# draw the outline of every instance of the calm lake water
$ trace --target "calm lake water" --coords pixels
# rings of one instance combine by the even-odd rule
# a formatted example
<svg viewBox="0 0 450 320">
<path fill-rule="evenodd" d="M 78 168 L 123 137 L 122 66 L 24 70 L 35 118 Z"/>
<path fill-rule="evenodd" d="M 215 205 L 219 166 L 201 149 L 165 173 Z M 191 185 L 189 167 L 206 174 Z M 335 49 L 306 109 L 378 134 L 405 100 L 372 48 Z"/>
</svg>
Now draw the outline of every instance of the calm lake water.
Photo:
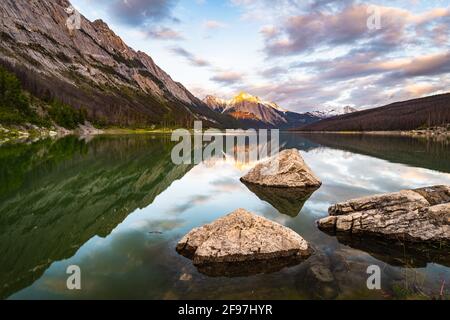
<svg viewBox="0 0 450 320">
<path fill-rule="evenodd" d="M 445 295 L 450 293 L 450 255 L 449 250 L 390 245 L 370 240 L 352 241 L 327 235 L 316 228 L 315 220 L 327 216 L 328 207 L 337 202 L 368 195 L 439 184 L 450 184 L 450 144 L 398 137 L 281 134 L 283 148 L 296 148 L 324 184 L 304 203 L 287 203 L 281 199 L 251 191 L 238 180 L 252 165 L 229 160 L 178 166 L 172 165 L 170 136 L 159 135 L 97 137 L 89 141 L 71 137 L 55 141 L 42 141 L 31 144 L 2 145 L 0 149 L 0 298 L 21 299 L 213 299 L 217 298 L 258 299 L 348 299 L 352 298 L 393 299 L 438 297 L 442 289 Z M 199 272 L 189 260 L 177 254 L 175 248 L 177 241 L 192 228 L 208 223 L 241 207 L 292 228 L 314 246 L 315 254 L 301 264 L 272 273 L 240 277 L 210 277 Z M 71 265 L 79 265 L 82 272 L 82 291 L 68 291 L 66 268 Z M 367 267 L 375 264 L 381 267 L 381 290 L 367 290 Z"/>
</svg>

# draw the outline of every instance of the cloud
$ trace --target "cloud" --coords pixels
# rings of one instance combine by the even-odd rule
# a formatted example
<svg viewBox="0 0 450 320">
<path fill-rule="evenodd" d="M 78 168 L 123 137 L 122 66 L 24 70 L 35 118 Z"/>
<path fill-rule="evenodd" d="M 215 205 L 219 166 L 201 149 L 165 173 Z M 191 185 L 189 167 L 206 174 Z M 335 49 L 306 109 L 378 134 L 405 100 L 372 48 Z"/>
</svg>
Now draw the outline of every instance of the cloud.
<svg viewBox="0 0 450 320">
<path fill-rule="evenodd" d="M 214 199 L 214 195 L 213 195 L 207 194 L 209 195 L 194 195 L 190 198 L 186 200 L 186 202 L 179 204 L 175 205 L 174 208 L 169 210 L 169 213 L 174 214 L 180 214 L 196 206 L 198 206 L 208 202 Z"/>
<path fill-rule="evenodd" d="M 363 51 L 355 50 L 347 55 L 333 59 L 327 60 L 317 60 L 313 62 L 296 64 L 294 67 L 313 70 L 320 75 L 320 81 L 342 80 L 355 79 L 363 77 L 381 75 L 395 79 L 404 78 L 411 78 L 423 76 L 430 76 L 450 73 L 450 51 L 441 53 L 405 58 L 390 59 L 382 57 L 380 58 L 376 51 Z"/>
<path fill-rule="evenodd" d="M 226 26 L 226 24 L 216 20 L 206 20 L 208 21 L 204 21 L 203 26 L 205 29 L 212 30 L 223 28 L 227 27 Z"/>
<path fill-rule="evenodd" d="M 273 19 L 282 16 L 286 15 L 293 12 L 297 12 L 306 6 L 306 1 L 298 0 L 275 0 L 277 1 L 269 0 L 230 0 L 230 2 L 233 6 L 238 7 L 242 9 L 241 20 L 252 20 L 265 21 Z"/>
<path fill-rule="evenodd" d="M 214 186 L 214 192 L 221 194 L 221 193 L 228 192 L 232 192 L 238 190 L 241 186 L 240 182 L 235 180 L 235 179 L 228 177 L 221 177 L 221 178 L 210 183 Z"/>
<path fill-rule="evenodd" d="M 354 84 L 345 101 L 351 101 L 351 105 L 367 108 L 386 105 L 393 102 L 402 101 L 434 94 L 443 93 L 447 92 L 450 85 L 450 80 L 446 75 L 434 77 L 418 78 L 394 78 L 387 75 L 385 76 L 355 80 L 350 81 Z"/>
<path fill-rule="evenodd" d="M 325 0 L 306 1 L 286 0 L 275 1 L 263 0 L 230 0 L 233 4 L 241 9 L 243 19 L 252 19 L 261 23 L 259 33 L 263 41 L 263 50 L 266 60 L 273 67 L 261 66 L 256 74 L 265 79 L 257 82 L 241 84 L 242 89 L 276 102 L 289 109 L 299 111 L 318 109 L 328 106 L 337 106 L 350 105 L 368 107 L 380 106 L 395 101 L 443 91 L 450 82 L 448 75 L 450 62 L 449 49 L 450 19 L 450 9 L 439 3 L 432 5 L 423 5 L 427 9 L 411 10 L 408 1 L 397 2 L 376 6 L 381 15 L 381 30 L 372 30 L 367 26 L 368 18 L 374 12 L 369 10 L 370 4 L 362 1 L 346 0 L 339 1 Z"/>
<path fill-rule="evenodd" d="M 351 45 L 357 47 L 370 47 L 380 50 L 393 51 L 396 47 L 419 41 L 417 36 L 425 36 L 424 32 L 420 33 L 421 30 L 426 30 L 429 25 L 439 23 L 450 16 L 450 9 L 437 8 L 420 14 L 414 14 L 407 10 L 398 8 L 377 6 L 381 16 L 381 30 L 370 30 L 366 24 L 372 12 L 368 9 L 372 7 L 364 4 L 350 4 L 338 11 L 334 10 L 328 11 L 312 11 L 302 14 L 287 16 L 281 21 L 279 26 L 274 27 L 270 33 L 270 29 L 263 32 L 265 39 L 265 51 L 270 56 L 284 56 L 315 52 L 320 48 L 327 47 L 333 48 L 342 45 Z M 415 32 L 411 30 L 414 26 L 416 28 Z M 275 34 L 273 30 L 278 30 Z"/>
<path fill-rule="evenodd" d="M 176 0 L 120 0 L 106 1 L 102 0 L 103 3 L 107 3 L 110 13 L 116 21 L 132 26 L 139 26 L 146 25 L 165 20 L 177 21 L 177 19 L 172 16 L 172 10 L 178 1 Z"/>
<path fill-rule="evenodd" d="M 220 71 L 222 72 L 218 72 L 215 76 L 211 77 L 211 80 L 220 83 L 229 85 L 233 84 L 237 84 L 243 80 L 243 76 L 241 73 L 230 71 Z"/>
<path fill-rule="evenodd" d="M 181 47 L 177 46 L 175 46 L 170 48 L 170 51 L 175 54 L 179 56 L 183 57 L 194 66 L 203 67 L 210 66 L 209 62 L 201 58 L 195 56 L 195 55 Z"/>
<path fill-rule="evenodd" d="M 255 85 L 247 84 L 239 88 L 254 95 L 264 98 L 265 100 L 277 102 L 281 106 L 293 111 L 303 112 L 311 110 L 316 110 L 320 107 L 324 106 L 327 102 L 337 99 L 343 90 L 339 85 L 331 87 L 317 81 L 317 78 L 301 79 L 294 79 L 290 78 L 282 81 L 270 81 L 265 84 Z"/>
<path fill-rule="evenodd" d="M 189 74 L 184 82 L 199 95 L 213 93 L 228 95 L 235 91 L 244 90 L 268 100 L 274 101 L 291 110 L 301 111 L 348 105 L 359 107 L 379 106 L 398 100 L 436 93 L 450 87 L 450 50 L 450 8 L 438 1 L 431 4 L 427 2 L 413 8 L 412 0 L 380 1 L 381 30 L 370 30 L 367 26 L 369 2 L 358 0 L 306 0 L 229 0 L 232 6 L 224 6 L 220 8 L 240 13 L 241 18 L 233 23 L 233 28 L 223 28 L 227 26 L 221 18 L 199 14 L 194 21 L 183 21 L 183 25 L 174 25 L 174 10 L 179 0 L 97 0 L 104 6 L 107 15 L 141 31 L 150 39 L 167 40 L 185 40 L 181 46 L 177 45 L 168 49 L 173 53 L 189 62 L 194 67 L 204 67 L 197 77 Z M 217 56 L 197 56 L 198 43 L 183 39 L 181 26 L 202 28 L 200 36 L 209 37 L 220 29 L 224 36 Z M 231 34 L 235 27 L 252 24 L 247 41 L 241 42 Z M 242 64 L 230 60 L 228 50 L 232 50 L 237 43 L 242 43 Z M 207 8 L 216 4 L 210 1 Z M 188 14 L 191 8 L 183 8 Z M 206 73 L 210 74 L 204 78 L 200 78 Z M 193 10 L 200 8 L 194 4 Z"/>
<path fill-rule="evenodd" d="M 449 21 L 446 23 L 439 24 L 434 27 L 431 31 L 433 41 L 436 46 L 448 46 L 448 45 L 450 41 L 449 35 L 450 33 L 450 19 L 448 19 Z"/>
<path fill-rule="evenodd" d="M 412 84 L 405 86 L 405 91 L 409 93 L 412 96 L 417 97 L 430 94 L 431 93 L 435 91 L 436 91 L 436 87 L 434 85 L 430 84 L 426 83 L 428 84 Z"/>
<path fill-rule="evenodd" d="M 260 74 L 265 77 L 268 78 L 276 77 L 280 75 L 287 74 L 288 72 L 289 71 L 285 68 L 279 66 L 275 66 L 275 67 L 268 68 L 261 71 Z"/>
<path fill-rule="evenodd" d="M 369 35 L 369 30 L 366 23 L 368 15 L 365 6 L 353 6 L 345 9 L 341 12 L 337 14 L 329 13 L 325 13 L 318 11 L 308 13 L 303 15 L 291 16 L 283 23 L 282 30 L 276 37 L 270 37 L 266 38 L 266 52 L 270 55 L 288 55 L 301 53 L 310 51 L 314 51 L 321 45 L 336 45 L 350 43 Z"/>
<path fill-rule="evenodd" d="M 331 107 L 350 105 L 360 108 L 375 107 L 384 105 L 394 102 L 448 91 L 450 87 L 450 52 L 404 58 L 390 59 L 380 59 L 372 52 L 355 52 L 336 59 L 315 61 L 301 64 L 300 71 L 285 73 L 286 79 L 271 81 L 276 74 L 283 71 L 283 67 L 275 67 L 263 71 L 269 79 L 264 85 L 247 85 L 242 89 L 262 97 L 267 100 L 275 101 L 282 106 L 294 111 L 302 112 Z M 295 73 L 308 75 L 298 78 L 291 77 Z M 291 67 L 295 69 L 299 65 Z"/>
<path fill-rule="evenodd" d="M 146 37 L 149 38 L 164 40 L 184 40 L 183 36 L 179 32 L 172 29 L 168 27 L 159 27 L 161 28 L 152 29 L 146 32 Z"/>
<path fill-rule="evenodd" d="M 266 25 L 261 28 L 260 32 L 266 39 L 270 39 L 276 37 L 278 34 L 279 36 L 279 31 L 275 26 L 271 25 Z"/>
<path fill-rule="evenodd" d="M 355 2 L 354 0 L 342 0 L 338 1 L 332 0 L 315 0 L 310 3 L 309 8 L 311 11 L 318 10 L 331 9 L 334 7 L 344 7 Z"/>
<path fill-rule="evenodd" d="M 422 76 L 429 76 L 442 74 L 446 74 L 450 73 L 450 51 L 444 53 L 434 54 L 422 56 L 412 59 L 408 61 L 400 61 L 391 65 L 388 64 L 384 66 L 388 68 L 391 66 L 397 70 L 394 74 L 396 78 L 397 77 L 403 77 L 408 78 Z"/>
</svg>

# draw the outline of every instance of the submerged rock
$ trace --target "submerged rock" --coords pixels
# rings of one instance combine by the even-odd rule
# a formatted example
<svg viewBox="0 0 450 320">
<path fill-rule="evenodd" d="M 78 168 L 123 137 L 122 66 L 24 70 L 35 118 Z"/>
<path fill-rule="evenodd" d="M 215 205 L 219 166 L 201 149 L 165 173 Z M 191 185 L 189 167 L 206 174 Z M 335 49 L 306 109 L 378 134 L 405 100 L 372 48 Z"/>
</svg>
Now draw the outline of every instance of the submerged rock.
<svg viewBox="0 0 450 320">
<path fill-rule="evenodd" d="M 181 239 L 176 248 L 177 252 L 193 260 L 194 265 L 198 267 L 199 271 L 214 276 L 236 276 L 277 271 L 286 266 L 297 264 L 311 255 L 310 245 L 299 235 L 292 230 L 288 228 L 242 209 L 238 209 L 230 214 L 204 226 L 194 229 Z"/>
<path fill-rule="evenodd" d="M 290 188 L 295 187 L 299 188 L 316 187 L 320 187 L 321 183 L 304 161 L 297 149 L 291 149 L 287 150 L 283 150 L 277 155 L 268 160 L 257 165 L 248 173 L 240 179 L 242 182 L 265 186 L 283 188 Z"/>
<path fill-rule="evenodd" d="M 431 187 L 412 190 L 404 190 L 399 192 L 360 198 L 337 204 L 329 208 L 330 216 L 318 221 L 319 228 L 326 231 L 356 235 L 374 235 L 386 238 L 420 242 L 446 242 L 450 240 L 450 186 L 435 186 Z"/>
<path fill-rule="evenodd" d="M 323 252 L 317 251 L 314 255 L 309 258 L 300 268 L 297 273 L 296 280 L 296 285 L 299 291 L 309 296 L 309 298 L 316 299 L 335 299 L 339 292 L 339 288 L 333 273 L 333 267 L 327 255 Z"/>
<path fill-rule="evenodd" d="M 258 198 L 269 203 L 270 204 L 281 213 L 288 215 L 292 217 L 296 217 L 302 209 L 305 203 L 318 188 L 317 187 L 301 188 L 279 188 L 262 186 L 254 184 L 243 182 L 249 190 L 255 194 Z"/>
<path fill-rule="evenodd" d="M 338 246 L 332 248 L 334 249 L 317 247 L 313 255 L 295 270 L 295 285 L 299 293 L 309 299 L 352 299 L 364 297 L 370 298 L 374 298 L 382 292 L 377 293 L 368 289 L 366 284 L 368 275 L 367 270 L 368 265 L 374 263 L 367 260 L 367 256 L 362 255 L 353 249 Z"/>
<path fill-rule="evenodd" d="M 277 272 L 285 268 L 296 266 L 306 259 L 301 256 L 289 256 L 287 257 L 272 258 L 263 260 L 251 261 L 225 262 L 207 263 L 196 266 L 199 272 L 210 277 L 245 277 L 260 274 L 267 274 Z"/>
</svg>

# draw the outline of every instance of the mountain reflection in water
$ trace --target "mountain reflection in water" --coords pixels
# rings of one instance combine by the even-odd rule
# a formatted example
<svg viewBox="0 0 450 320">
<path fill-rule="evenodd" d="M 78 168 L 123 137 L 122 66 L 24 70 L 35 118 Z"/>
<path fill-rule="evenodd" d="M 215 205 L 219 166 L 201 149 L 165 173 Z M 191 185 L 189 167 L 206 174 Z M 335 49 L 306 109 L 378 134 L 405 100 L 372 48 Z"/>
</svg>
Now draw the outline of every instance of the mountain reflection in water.
<svg viewBox="0 0 450 320">
<path fill-rule="evenodd" d="M 44 141 L 30 144 L 0 145 L 0 297 L 16 299 L 57 298 L 148 298 L 152 299 L 203 298 L 351 298 L 356 297 L 379 298 L 402 298 L 419 295 L 410 282 L 412 273 L 420 281 L 420 292 L 430 295 L 438 293 L 443 279 L 449 281 L 448 252 L 415 251 L 387 250 L 384 244 L 367 241 L 353 242 L 327 235 L 316 228 L 315 221 L 327 215 L 327 207 L 334 203 L 362 196 L 436 184 L 450 184 L 450 152 L 447 143 L 398 137 L 345 136 L 291 133 L 281 135 L 280 146 L 300 149 L 306 162 L 323 182 L 323 186 L 310 195 L 298 196 L 291 202 L 286 195 L 266 194 L 248 188 L 238 180 L 251 166 L 227 160 L 204 163 L 196 166 L 175 166 L 171 160 L 172 143 L 167 135 L 137 135 L 95 138 L 89 142 L 70 137 L 55 141 Z M 210 277 L 199 272 L 188 259 L 178 255 L 174 249 L 178 240 L 191 229 L 212 221 L 239 207 L 243 207 L 293 229 L 313 245 L 317 253 L 299 265 L 271 273 L 236 278 Z M 383 292 L 373 292 L 366 289 L 366 267 L 372 264 L 383 265 Z M 70 293 L 65 286 L 67 267 L 70 263 L 82 267 L 84 290 Z"/>
<path fill-rule="evenodd" d="M 0 174 L 2 182 L 0 193 L 0 250 L 1 262 L 0 297 L 4 297 L 31 283 L 43 274 L 52 262 L 72 257 L 84 243 L 94 236 L 105 237 L 134 210 L 148 206 L 158 194 L 165 190 L 174 180 L 182 178 L 191 166 L 173 166 L 170 155 L 171 146 L 167 137 L 155 139 L 138 137 L 98 138 L 88 144 L 74 137 L 69 137 L 56 141 L 43 141 L 30 145 L 13 145 L 0 148 Z"/>
</svg>

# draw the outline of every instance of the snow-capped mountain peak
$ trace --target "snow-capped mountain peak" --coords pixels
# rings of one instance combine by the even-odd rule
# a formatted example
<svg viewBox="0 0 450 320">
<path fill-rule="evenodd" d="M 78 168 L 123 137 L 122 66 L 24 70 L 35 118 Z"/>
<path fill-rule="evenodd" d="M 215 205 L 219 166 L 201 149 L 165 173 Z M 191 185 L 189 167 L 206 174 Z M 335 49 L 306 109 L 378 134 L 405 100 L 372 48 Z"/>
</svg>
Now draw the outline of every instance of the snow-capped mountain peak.
<svg viewBox="0 0 450 320">
<path fill-rule="evenodd" d="M 295 127 L 319 120 L 319 118 L 309 114 L 300 114 L 283 109 L 279 105 L 274 102 L 265 101 L 256 96 L 254 96 L 245 92 L 241 92 L 230 100 L 221 99 L 213 96 L 207 96 L 203 101 L 214 111 L 229 115 L 236 119 L 259 122 L 274 127 Z"/>
<path fill-rule="evenodd" d="M 287 111 L 274 102 L 265 101 L 256 96 L 250 94 L 245 92 L 241 92 L 230 100 L 220 98 L 210 95 L 206 96 L 203 101 L 211 108 L 216 111 L 222 112 L 226 109 L 234 107 L 239 104 L 246 103 L 261 105 L 265 107 L 271 108 L 283 112 L 287 112 Z"/>
<path fill-rule="evenodd" d="M 260 104 L 274 109 L 282 112 L 286 112 L 288 111 L 284 109 L 277 105 L 275 102 L 265 101 L 256 96 L 254 96 L 245 92 L 240 92 L 239 94 L 229 101 L 229 104 L 234 105 L 238 103 L 247 102 Z"/>
<path fill-rule="evenodd" d="M 245 92 L 240 92 L 240 93 L 230 100 L 229 99 L 229 103 L 233 104 L 242 102 L 246 101 L 247 102 L 261 103 L 262 102 L 260 98 L 249 94 Z"/>
<path fill-rule="evenodd" d="M 337 116 L 351 113 L 359 111 L 357 109 L 349 106 L 344 106 L 346 107 L 341 107 L 331 108 L 323 110 L 319 110 L 310 112 L 308 113 L 312 115 L 320 118 L 323 119 L 329 118 Z"/>
<path fill-rule="evenodd" d="M 217 112 L 222 113 L 226 108 L 228 104 L 228 101 L 224 99 L 219 98 L 211 95 L 209 95 L 205 97 L 203 101 L 204 102 L 213 110 Z"/>
</svg>

